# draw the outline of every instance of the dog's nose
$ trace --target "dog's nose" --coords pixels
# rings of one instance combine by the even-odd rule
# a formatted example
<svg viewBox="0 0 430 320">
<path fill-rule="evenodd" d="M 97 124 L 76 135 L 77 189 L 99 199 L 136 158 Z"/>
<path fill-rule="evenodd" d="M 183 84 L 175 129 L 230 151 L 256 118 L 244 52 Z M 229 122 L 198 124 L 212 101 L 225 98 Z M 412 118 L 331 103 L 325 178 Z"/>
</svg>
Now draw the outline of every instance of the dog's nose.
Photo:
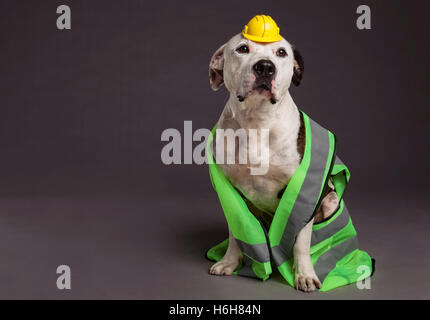
<svg viewBox="0 0 430 320">
<path fill-rule="evenodd" d="M 269 60 L 261 60 L 254 64 L 253 69 L 254 72 L 256 76 L 263 77 L 271 77 L 275 74 L 276 70 L 276 68 L 274 64 Z"/>
</svg>

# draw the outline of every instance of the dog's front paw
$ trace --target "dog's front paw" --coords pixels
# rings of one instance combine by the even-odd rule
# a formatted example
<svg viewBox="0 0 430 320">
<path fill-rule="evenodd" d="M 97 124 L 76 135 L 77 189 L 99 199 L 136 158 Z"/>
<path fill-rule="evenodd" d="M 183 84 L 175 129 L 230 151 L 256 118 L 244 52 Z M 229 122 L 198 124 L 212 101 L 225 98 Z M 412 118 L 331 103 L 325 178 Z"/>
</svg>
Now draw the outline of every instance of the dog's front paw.
<svg viewBox="0 0 430 320">
<path fill-rule="evenodd" d="M 305 275 L 307 274 L 296 274 L 295 277 L 295 288 L 302 291 L 307 292 L 311 292 L 321 288 L 321 284 L 318 278 L 315 274 Z"/>
<path fill-rule="evenodd" d="M 214 264 L 209 270 L 209 274 L 214 275 L 224 276 L 225 275 L 231 275 L 235 269 L 236 269 L 239 264 L 239 259 L 235 260 L 227 259 L 226 260 L 222 259 L 222 260 Z"/>
<path fill-rule="evenodd" d="M 294 270 L 295 272 L 295 288 L 302 291 L 307 292 L 311 292 L 321 288 L 321 283 L 316 275 L 313 267 L 311 261 L 310 257 L 307 253 L 303 255 L 296 255 L 295 258 Z"/>
</svg>

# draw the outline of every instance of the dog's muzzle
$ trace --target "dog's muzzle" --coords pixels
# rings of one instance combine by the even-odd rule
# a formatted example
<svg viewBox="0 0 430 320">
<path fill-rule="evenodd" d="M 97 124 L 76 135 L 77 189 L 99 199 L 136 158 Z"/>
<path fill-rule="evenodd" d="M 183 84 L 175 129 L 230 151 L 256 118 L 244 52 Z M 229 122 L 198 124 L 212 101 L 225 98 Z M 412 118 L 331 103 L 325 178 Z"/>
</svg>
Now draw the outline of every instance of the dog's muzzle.
<svg viewBox="0 0 430 320">
<path fill-rule="evenodd" d="M 266 92 L 270 98 L 271 103 L 274 104 L 276 103 L 276 99 L 273 97 L 272 90 L 272 81 L 274 80 L 276 73 L 276 68 L 274 64 L 269 60 L 260 60 L 254 64 L 252 68 L 253 72 L 255 76 L 255 81 L 252 87 L 252 89 L 256 91 L 260 94 Z M 237 97 L 240 102 L 244 101 L 245 97 L 239 95 Z"/>
</svg>

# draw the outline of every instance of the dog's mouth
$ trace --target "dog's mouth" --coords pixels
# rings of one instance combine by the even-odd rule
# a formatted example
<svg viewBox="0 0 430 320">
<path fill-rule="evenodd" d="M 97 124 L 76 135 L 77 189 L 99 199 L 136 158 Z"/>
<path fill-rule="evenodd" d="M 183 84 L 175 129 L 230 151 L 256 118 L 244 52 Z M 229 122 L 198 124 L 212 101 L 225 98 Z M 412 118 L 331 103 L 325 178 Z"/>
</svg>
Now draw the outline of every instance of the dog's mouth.
<svg viewBox="0 0 430 320">
<path fill-rule="evenodd" d="M 260 94 L 264 93 L 264 91 L 266 91 L 270 93 L 271 95 L 271 86 L 270 86 L 266 84 L 261 84 L 257 86 L 254 86 L 254 90 L 258 90 L 256 91 Z"/>
<path fill-rule="evenodd" d="M 272 104 L 276 104 L 277 100 L 272 90 L 272 83 L 268 83 L 264 82 L 266 83 L 255 83 L 252 87 L 252 88 L 248 93 L 246 96 L 238 95 L 237 97 L 240 102 L 244 102 L 246 98 L 252 95 L 260 95 L 265 97 L 269 99 L 269 100 Z"/>
</svg>

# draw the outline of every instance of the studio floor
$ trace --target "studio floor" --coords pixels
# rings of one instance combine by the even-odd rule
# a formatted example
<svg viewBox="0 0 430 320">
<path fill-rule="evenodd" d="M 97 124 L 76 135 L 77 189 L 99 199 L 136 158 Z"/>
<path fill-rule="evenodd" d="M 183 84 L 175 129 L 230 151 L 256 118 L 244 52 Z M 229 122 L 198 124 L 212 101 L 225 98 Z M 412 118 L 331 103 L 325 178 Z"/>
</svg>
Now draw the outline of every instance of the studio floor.
<svg viewBox="0 0 430 320">
<path fill-rule="evenodd" d="M 378 198 L 370 195 L 347 199 L 350 211 L 359 234 L 360 246 L 371 254 L 376 260 L 376 271 L 371 280 L 371 290 L 359 290 L 354 284 L 325 293 L 314 293 L 308 294 L 296 291 L 284 283 L 277 272 L 266 282 L 237 276 L 223 277 L 209 276 L 207 270 L 211 263 L 204 258 L 205 249 L 227 237 L 226 225 L 215 195 L 211 193 L 199 198 L 173 196 L 168 199 L 146 199 L 140 196 L 117 196 L 31 197 L 1 198 L 0 203 L 0 298 L 5 299 L 226 299 L 430 299 L 430 293 L 428 268 L 430 260 L 427 238 L 430 219 L 425 198 L 417 196 L 412 202 L 410 197 L 388 196 Z M 57 275 L 56 270 L 58 265 L 68 265 L 71 269 L 71 290 L 58 290 L 56 286 Z"/>
</svg>

